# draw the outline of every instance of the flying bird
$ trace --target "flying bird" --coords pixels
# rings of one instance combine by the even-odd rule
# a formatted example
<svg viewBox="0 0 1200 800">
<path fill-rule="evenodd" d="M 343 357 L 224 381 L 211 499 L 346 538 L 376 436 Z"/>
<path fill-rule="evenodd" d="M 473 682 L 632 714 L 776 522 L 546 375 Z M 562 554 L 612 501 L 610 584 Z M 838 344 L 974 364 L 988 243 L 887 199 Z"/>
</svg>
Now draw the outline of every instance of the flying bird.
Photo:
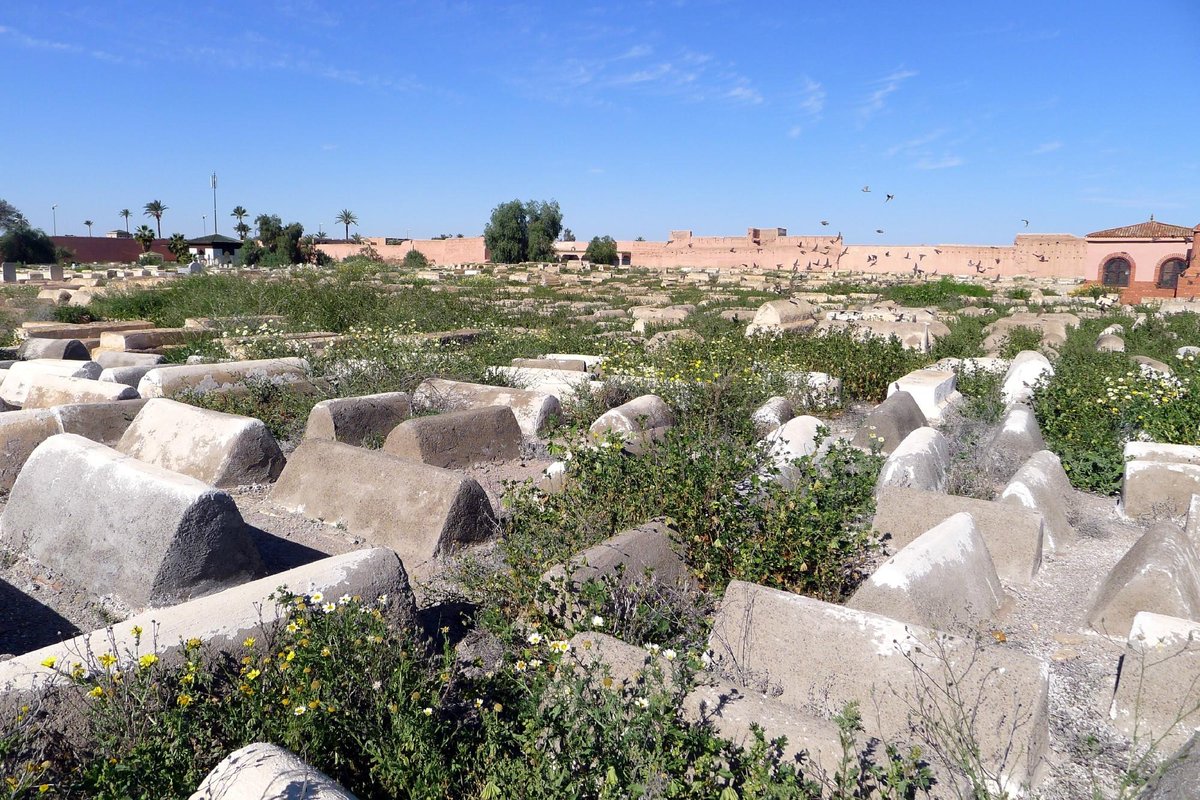
<svg viewBox="0 0 1200 800">
<path fill-rule="evenodd" d="M 878 234 L 883 234 L 885 231 L 882 229 L 876 229 L 875 233 L 876 232 Z"/>
<path fill-rule="evenodd" d="M 869 186 L 870 185 L 864 185 L 861 190 L 861 191 L 865 193 L 869 193 L 871 190 Z"/>
<path fill-rule="evenodd" d="M 830 224 L 828 220 L 821 220 L 820 223 L 823 226 L 827 226 Z"/>
<path fill-rule="evenodd" d="M 936 254 L 940 254 L 943 252 L 939 249 L 936 249 L 935 247 L 934 252 Z"/>
<path fill-rule="evenodd" d="M 894 199 L 894 194 L 886 194 L 885 203 L 890 201 Z"/>
<path fill-rule="evenodd" d="M 1030 221 L 1027 219 L 1020 220 L 1024 223 L 1024 228 L 1028 228 Z"/>
<path fill-rule="evenodd" d="M 890 251 L 885 251 L 884 256 L 885 257 L 890 257 Z"/>
<path fill-rule="evenodd" d="M 911 256 L 910 252 L 906 252 L 905 256 L 903 258 L 906 260 L 911 260 Z"/>
</svg>

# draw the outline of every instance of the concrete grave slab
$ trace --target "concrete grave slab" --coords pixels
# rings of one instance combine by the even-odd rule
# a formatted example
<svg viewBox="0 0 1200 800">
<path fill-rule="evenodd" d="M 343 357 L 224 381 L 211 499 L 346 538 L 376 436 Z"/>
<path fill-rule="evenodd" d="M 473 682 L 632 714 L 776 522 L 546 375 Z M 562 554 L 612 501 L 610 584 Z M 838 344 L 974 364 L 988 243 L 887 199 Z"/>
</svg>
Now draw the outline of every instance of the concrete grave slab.
<svg viewBox="0 0 1200 800">
<path fill-rule="evenodd" d="M 1128 635 L 1136 615 L 1141 611 L 1190 619 L 1200 619 L 1200 559 L 1193 544 L 1179 527 L 1162 521 L 1150 527 L 1109 572 L 1092 597 L 1086 623 L 1097 632 L 1110 636 L 1124 637 Z"/>
<path fill-rule="evenodd" d="M 519 457 L 522 440 L 522 433 L 511 408 L 504 406 L 489 406 L 414 418 L 402 422 L 393 428 L 384 443 L 383 450 L 392 455 L 442 468 L 464 468 L 478 463 L 512 460 Z"/>
<path fill-rule="evenodd" d="M 47 408 L 60 405 L 102 403 L 139 399 L 136 389 L 127 385 L 80 378 L 74 378 L 48 374 L 40 374 L 32 377 L 23 408 L 29 409 Z"/>
<path fill-rule="evenodd" d="M 486 494 L 476 481 L 451 471 L 338 442 L 305 439 L 293 453 L 270 493 L 270 499 L 284 509 L 341 526 L 375 544 L 390 547 L 398 552 L 412 573 L 422 574 L 434 566 L 435 561 L 459 549 L 488 540 L 498 532 L 495 516 Z"/>
<path fill-rule="evenodd" d="M 411 401 L 409 395 L 403 392 L 391 392 L 325 400 L 314 405 L 308 417 L 304 438 L 337 441 L 358 446 L 371 439 L 384 440 L 395 427 L 411 416 Z"/>
<path fill-rule="evenodd" d="M 188 800 L 265 800 L 272 798 L 283 800 L 358 800 L 355 796 L 327 775 L 311 766 L 290 751 L 271 743 L 256 742 L 236 750 L 219 763 L 204 779 Z"/>
<path fill-rule="evenodd" d="M 423 410 L 451 411 L 492 406 L 506 406 L 511 408 L 524 435 L 535 437 L 554 419 L 561 415 L 561 403 L 556 396 L 542 392 L 440 379 L 428 379 L 418 386 L 412 397 L 414 407 Z"/>
<path fill-rule="evenodd" d="M 0 534 L 7 546 L 65 574 L 96 594 L 113 593 L 132 608 L 167 605 L 200 596 L 256 577 L 262 568 L 259 553 L 231 497 L 199 481 L 129 457 L 113 449 L 70 433 L 49 437 L 33 451 L 14 484 L 0 522 Z"/>
<path fill-rule="evenodd" d="M 278 445 L 262 420 L 214 411 L 163 398 L 152 398 L 146 403 L 116 445 L 116 449 L 132 457 L 197 479 L 214 486 L 225 487 L 270 482 L 280 475 L 285 460 Z"/>
<path fill-rule="evenodd" d="M 1136 734 L 1140 741 L 1155 742 L 1162 752 L 1168 752 L 1185 744 L 1200 728 L 1200 621 L 1141 611 L 1134 618 L 1130 628 L 1124 655 L 1120 663 L 1110 715 L 1118 729 L 1130 736 Z M 1200 788 L 1198 783 L 1192 785 L 1192 789 Z"/>
<path fill-rule="evenodd" d="M 909 434 L 926 424 L 925 416 L 912 396 L 903 390 L 891 394 L 865 417 L 861 426 L 852 440 L 852 444 L 863 449 L 870 449 L 873 443 L 878 445 L 882 453 L 886 455 L 894 451 Z"/>
<path fill-rule="evenodd" d="M 0 386 L 0 400 L 11 407 L 22 407 L 36 376 L 49 375 L 96 380 L 102 369 L 96 362 L 88 361 L 49 359 L 36 359 L 27 361 L 18 361 L 9 367 Z"/>
<path fill-rule="evenodd" d="M 1041 450 L 1030 457 L 1011 478 L 998 499 L 1003 503 L 1022 507 L 1040 513 L 1044 521 L 1044 550 L 1051 553 L 1068 546 L 1076 540 L 1076 531 L 1069 521 L 1068 511 L 1072 508 L 1074 492 L 1057 455 L 1050 450 Z"/>
<path fill-rule="evenodd" d="M 675 423 L 675 417 L 669 406 L 658 395 L 649 394 L 640 396 L 606 412 L 596 419 L 589 428 L 590 435 L 597 439 L 609 435 L 616 435 L 624 441 L 626 449 L 636 454 L 641 453 L 651 443 L 661 438 Z"/>
<path fill-rule="evenodd" d="M 911 372 L 890 384 L 888 390 L 889 395 L 899 392 L 906 392 L 913 397 L 924 416 L 927 423 L 934 424 L 940 422 L 946 409 L 962 401 L 962 397 L 956 388 L 956 374 L 952 371 L 947 371 L 932 369 L 923 369 Z"/>
<path fill-rule="evenodd" d="M 944 491 L 950 462 L 949 443 L 941 433 L 930 427 L 923 427 L 912 431 L 890 454 L 882 467 L 876 486 L 877 494 L 885 488 L 894 486 L 921 489 L 940 492 Z"/>
<path fill-rule="evenodd" d="M 277 385 L 304 388 L 310 386 L 308 362 L 301 358 L 285 358 L 200 364 L 160 366 L 147 373 L 138 384 L 139 395 L 147 398 L 172 397 L 183 392 L 202 394 L 217 391 L 235 391 L 249 380 L 263 380 Z"/>
</svg>

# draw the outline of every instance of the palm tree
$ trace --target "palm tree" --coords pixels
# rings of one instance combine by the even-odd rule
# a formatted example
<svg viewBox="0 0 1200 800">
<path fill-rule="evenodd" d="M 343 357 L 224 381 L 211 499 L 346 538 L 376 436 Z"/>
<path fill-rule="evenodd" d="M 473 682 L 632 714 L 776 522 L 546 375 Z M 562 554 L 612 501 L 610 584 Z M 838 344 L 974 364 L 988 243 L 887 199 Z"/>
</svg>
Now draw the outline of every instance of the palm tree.
<svg viewBox="0 0 1200 800">
<path fill-rule="evenodd" d="M 143 249 L 143 252 L 149 252 L 155 239 L 155 231 L 146 225 L 141 225 L 133 235 L 133 238 L 139 242 Z"/>
<path fill-rule="evenodd" d="M 238 205 L 232 210 L 231 215 L 236 218 L 238 223 L 243 224 L 245 217 L 247 217 L 249 212 L 242 206 Z"/>
<path fill-rule="evenodd" d="M 119 212 L 119 216 L 123 217 L 125 221 L 127 234 L 129 231 L 129 219 L 133 213 L 128 209 L 123 209 Z"/>
<path fill-rule="evenodd" d="M 336 223 L 344 224 L 345 228 L 345 236 L 346 240 L 350 239 L 349 231 L 348 229 L 351 224 L 357 225 L 358 222 L 356 216 L 349 210 L 343 209 L 335 219 Z"/>
<path fill-rule="evenodd" d="M 241 239 L 245 240 L 251 229 L 250 226 L 240 221 L 234 227 L 235 234 L 236 232 Z"/>
<path fill-rule="evenodd" d="M 94 224 L 92 220 L 85 220 L 84 223 L 87 228 L 88 228 L 89 232 L 89 238 L 92 234 L 92 228 L 93 224 Z"/>
<path fill-rule="evenodd" d="M 152 217 L 156 219 L 156 223 L 158 238 L 161 238 L 161 218 L 163 214 L 168 208 L 160 201 L 154 200 L 144 205 L 144 215 L 148 217 Z"/>
</svg>

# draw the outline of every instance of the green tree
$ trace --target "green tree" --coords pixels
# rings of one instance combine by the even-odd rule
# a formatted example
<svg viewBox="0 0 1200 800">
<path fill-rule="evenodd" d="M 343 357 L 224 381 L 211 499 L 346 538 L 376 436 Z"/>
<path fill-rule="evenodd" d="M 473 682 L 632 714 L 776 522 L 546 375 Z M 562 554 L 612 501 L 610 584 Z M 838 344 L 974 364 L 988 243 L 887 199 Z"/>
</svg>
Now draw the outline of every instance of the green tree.
<svg viewBox="0 0 1200 800">
<path fill-rule="evenodd" d="M 613 265 L 617 263 L 618 253 L 615 240 L 610 236 L 593 237 L 585 251 L 584 258 L 594 264 L 600 264 Z"/>
<path fill-rule="evenodd" d="M 11 231 L 16 229 L 28 227 L 28 222 L 24 215 L 11 204 L 0 198 L 0 230 Z"/>
<path fill-rule="evenodd" d="M 528 223 L 525 206 L 518 199 L 501 204 L 494 208 L 484 231 L 485 247 L 491 260 L 496 263 L 518 263 L 524 260 L 528 249 Z"/>
<path fill-rule="evenodd" d="M 84 224 L 88 229 L 89 233 L 88 236 L 91 237 L 92 235 L 92 228 L 93 224 L 94 224 L 92 220 L 84 220 Z"/>
<path fill-rule="evenodd" d="M 349 227 L 352 224 L 357 226 L 358 221 L 355 215 L 349 209 L 344 209 L 335 217 L 335 222 L 345 225 L 345 236 L 346 240 L 350 240 Z"/>
<path fill-rule="evenodd" d="M 119 212 L 119 216 L 123 217 L 125 221 L 126 229 L 127 233 L 129 233 L 129 219 L 132 215 L 132 212 L 128 209 L 123 209 Z"/>
<path fill-rule="evenodd" d="M 234 227 L 235 232 L 242 240 L 246 239 L 251 229 L 250 226 L 243 222 L 239 222 Z"/>
<path fill-rule="evenodd" d="M 261 214 L 254 220 L 258 230 L 258 243 L 248 242 L 240 251 L 241 263 L 245 265 L 258 265 L 266 267 L 283 266 L 308 262 L 313 256 L 302 247 L 303 227 L 300 223 L 284 224 L 278 215 Z"/>
<path fill-rule="evenodd" d="M 410 249 L 406 254 L 402 262 L 402 266 L 407 269 L 418 270 L 427 269 L 430 265 L 430 261 L 421 251 L 414 249 Z"/>
<path fill-rule="evenodd" d="M 142 225 L 133 233 L 133 238 L 139 242 L 143 249 L 143 252 L 149 252 L 155 239 L 155 231 L 146 225 Z"/>
<path fill-rule="evenodd" d="M 186 239 L 184 235 L 179 233 L 175 233 L 171 235 L 166 247 L 175 257 L 178 262 L 183 262 L 188 259 L 189 253 L 189 247 Z"/>
<path fill-rule="evenodd" d="M 164 213 L 168 208 L 160 200 L 154 200 L 144 205 L 144 216 L 152 217 L 156 220 L 157 236 L 161 239 L 161 219 Z"/>
<path fill-rule="evenodd" d="M 232 210 L 231 215 L 238 221 L 234 227 L 234 231 L 244 241 L 250 230 L 250 226 L 246 225 L 244 221 L 249 212 L 243 207 L 239 205 Z"/>
<path fill-rule="evenodd" d="M 576 238 L 573 232 L 570 228 L 564 228 L 560 236 L 560 240 L 564 242 L 575 242 Z"/>
<path fill-rule="evenodd" d="M 525 260 L 544 262 L 557 260 L 557 255 L 554 244 L 563 229 L 563 217 L 558 202 L 552 200 L 547 202 L 529 201 L 525 209 L 528 222 L 528 247 Z"/>
<path fill-rule="evenodd" d="M 51 263 L 57 261 L 55 247 L 51 239 L 41 229 L 33 229 L 27 226 L 11 227 L 0 239 L 0 261 L 38 264 Z"/>
</svg>

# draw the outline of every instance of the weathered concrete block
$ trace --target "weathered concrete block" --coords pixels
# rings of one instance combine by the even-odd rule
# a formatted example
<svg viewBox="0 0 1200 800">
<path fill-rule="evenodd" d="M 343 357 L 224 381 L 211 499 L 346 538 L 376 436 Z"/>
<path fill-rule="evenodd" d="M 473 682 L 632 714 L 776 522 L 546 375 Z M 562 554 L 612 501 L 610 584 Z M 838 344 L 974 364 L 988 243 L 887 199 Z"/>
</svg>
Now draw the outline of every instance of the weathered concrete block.
<svg viewBox="0 0 1200 800">
<path fill-rule="evenodd" d="M 14 484 L 0 522 L 0 533 L 7 546 L 67 575 L 96 594 L 113 593 L 133 608 L 176 603 L 257 577 L 262 567 L 259 553 L 231 497 L 199 481 L 123 455 L 113 449 L 70 433 L 49 437 L 33 451 Z"/>
<path fill-rule="evenodd" d="M 475 480 L 444 469 L 337 442 L 305 439 L 293 453 L 270 494 L 272 501 L 288 510 L 344 527 L 373 543 L 396 549 L 412 574 L 432 567 L 435 560 L 467 545 L 482 542 L 496 535 L 496 518 L 484 491 Z"/>
<path fill-rule="evenodd" d="M 138 399 L 137 391 L 132 386 L 81 378 L 73 378 L 47 374 L 33 375 L 23 408 L 29 409 L 46 408 L 59 405 L 97 403 L 102 403 Z"/>
<path fill-rule="evenodd" d="M 1168 752 L 1184 744 L 1200 727 L 1200 621 L 1140 611 L 1133 619 L 1124 655 L 1120 661 L 1115 693 L 1110 714 L 1119 730 L 1144 742 L 1154 742 L 1161 752 Z M 1192 791 L 1200 788 L 1200 782 L 1191 786 Z"/>
<path fill-rule="evenodd" d="M 113 447 L 118 443 L 126 430 L 147 401 L 142 398 L 109 402 L 59 405 L 48 409 L 58 421 L 60 432 L 76 434 L 93 441 Z"/>
<path fill-rule="evenodd" d="M 794 417 L 794 409 L 787 397 L 778 396 L 770 398 L 752 412 L 752 421 L 760 436 L 764 436 L 790 420 Z"/>
<path fill-rule="evenodd" d="M 634 453 L 640 453 L 651 443 L 662 437 L 675 423 L 674 415 L 669 406 L 656 395 L 649 394 L 640 396 L 601 415 L 588 428 L 593 439 L 612 434 L 619 436 L 625 443 L 625 448 Z"/>
<path fill-rule="evenodd" d="M 807 301 L 795 299 L 783 299 L 768 302 L 759 307 L 746 330 L 746 335 L 751 336 L 760 333 L 787 333 L 811 329 L 816 323 L 814 319 L 816 308 Z"/>
<path fill-rule="evenodd" d="M 890 537 L 885 543 L 890 553 L 897 554 L 926 532 L 958 514 L 967 513 L 972 517 L 975 529 L 985 543 L 998 576 L 1008 584 L 1027 585 L 1040 569 L 1043 554 L 1044 526 L 1042 515 L 1034 510 L 1020 509 L 994 502 L 910 488 L 889 487 L 878 496 L 873 528 L 880 537 Z"/>
<path fill-rule="evenodd" d="M 565 582 L 565 589 L 574 591 L 588 580 L 610 578 L 617 579 L 621 585 L 629 585 L 647 580 L 649 574 L 656 583 L 677 586 L 690 582 L 689 573 L 669 528 L 658 522 L 651 522 L 622 532 L 578 554 L 567 563 L 553 566 L 542 575 L 542 581 L 549 583 Z"/>
<path fill-rule="evenodd" d="M 1200 447 L 1196 446 L 1164 443 L 1131 441 L 1124 446 L 1123 455 L 1125 461 L 1151 461 L 1165 463 L 1200 465 Z"/>
<path fill-rule="evenodd" d="M 107 383 L 118 384 L 136 389 L 147 373 L 156 368 L 156 365 L 145 365 L 143 366 L 130 366 L 105 368 L 100 374 L 98 381 Z"/>
<path fill-rule="evenodd" d="M 54 338 L 77 339 L 81 341 L 98 338 L 106 331 L 139 330 L 153 327 L 153 323 L 143 320 L 125 320 L 121 321 L 105 321 L 77 324 L 48 321 L 25 321 L 17 332 L 17 339 L 34 338 Z"/>
<path fill-rule="evenodd" d="M 813 765 L 829 774 L 838 767 L 842 754 L 841 741 L 837 724 L 778 702 L 766 696 L 721 680 L 716 685 L 700 685 L 686 695 L 680 708 L 684 719 L 698 725 L 710 725 L 718 736 L 744 748 L 755 744 L 752 726 L 762 727 L 766 741 L 783 737 L 787 740 L 782 756 L 783 762 L 803 765 L 807 774 Z"/>
<path fill-rule="evenodd" d="M 1052 377 L 1054 373 L 1054 368 L 1050 361 L 1042 354 L 1034 351 L 1021 351 L 1012 361 L 1005 375 L 1001 390 L 1002 398 L 1006 404 L 1030 401 L 1033 389 L 1042 379 Z"/>
<path fill-rule="evenodd" d="M 1122 337 L 1112 334 L 1098 336 L 1095 345 L 1095 350 L 1102 352 L 1125 352 L 1125 343 Z"/>
<path fill-rule="evenodd" d="M 828 719 L 853 700 L 861 703 L 868 735 L 891 741 L 908 735 L 912 708 L 923 702 L 939 713 L 949 713 L 945 684 L 953 682 L 955 696 L 965 705 L 953 711 L 973 721 L 972 731 L 983 765 L 1001 777 L 1002 789 L 1011 792 L 1036 782 L 1048 745 L 1048 671 L 1043 663 L 1021 653 L 939 633 L 893 619 L 739 581 L 731 581 L 716 614 L 709 645 L 722 672 L 753 678 L 756 685 L 766 685 L 778 702 Z"/>
<path fill-rule="evenodd" d="M 148 398 L 171 397 L 185 391 L 200 394 L 216 391 L 228 391 L 235 390 L 249 380 L 265 380 L 277 385 L 303 387 L 310 385 L 308 362 L 301 358 L 270 359 L 202 364 L 162 366 L 148 372 L 138 384 L 139 395 Z"/>
<path fill-rule="evenodd" d="M 83 342 L 75 339 L 29 338 L 19 346 L 17 358 L 22 360 L 47 359 L 86 361 L 91 360 L 90 352 Z"/>
<path fill-rule="evenodd" d="M 1047 552 L 1054 552 L 1060 548 L 1068 546 L 1076 539 L 1076 533 L 1068 518 L 1068 510 L 1073 507 L 1074 491 L 1057 455 L 1050 450 L 1042 450 L 1032 455 L 1011 478 L 999 497 L 1000 502 L 1023 507 L 1040 513 L 1044 520 L 1044 547 Z"/>
<path fill-rule="evenodd" d="M 100 334 L 100 350 L 117 352 L 150 350 L 183 343 L 194 332 L 184 328 L 151 328 L 138 330 L 106 331 Z"/>
<path fill-rule="evenodd" d="M 1034 413 L 1031 408 L 1023 404 L 1014 404 L 1009 408 L 996 431 L 987 444 L 987 457 L 1001 475 L 1010 476 L 1024 463 L 1037 452 L 1045 450 L 1046 446 Z"/>
<path fill-rule="evenodd" d="M 968 634 L 977 632 L 980 624 L 993 618 L 1005 603 L 1006 598 L 986 542 L 977 530 L 971 514 L 960 511 L 919 536 L 878 567 L 847 602 L 849 607 L 887 616 L 938 630 Z"/>
<path fill-rule="evenodd" d="M 429 379 L 419 385 L 412 398 L 414 407 L 420 409 L 431 409 L 439 411 L 450 411 L 493 406 L 506 406 L 511 408 L 524 435 L 536 436 L 555 418 L 561 416 L 561 404 L 557 397 L 541 392 L 439 379 Z"/>
<path fill-rule="evenodd" d="M 542 358 L 515 358 L 511 360 L 510 365 L 515 368 L 546 369 L 560 371 L 567 371 L 588 372 L 588 367 L 584 359 L 568 358 L 558 358 L 544 357 Z"/>
<path fill-rule="evenodd" d="M 314 768 L 290 751 L 271 743 L 258 742 L 247 745 L 231 753 L 209 773 L 189 800 L 268 800 L 275 797 L 281 800 L 357 800 L 356 796 L 319 770 Z"/>
<path fill-rule="evenodd" d="M 120 626 L 101 629 L 0 662 L 0 687 L 9 691 L 27 690 L 53 679 L 65 682 L 65 676 L 41 666 L 43 659 L 53 655 L 64 670 L 83 653 L 114 653 L 123 669 L 149 649 L 145 636 L 139 649 L 132 631 L 135 626 L 153 634 L 160 654 L 176 652 L 188 638 L 197 638 L 218 648 L 240 649 L 247 635 L 266 641 L 265 633 L 284 614 L 270 598 L 281 585 L 294 593 L 322 592 L 327 599 L 344 595 L 359 596 L 368 604 L 385 595 L 388 601 L 379 607 L 389 622 L 410 628 L 416 624 L 416 607 L 407 574 L 397 554 L 386 548 L 370 548 L 326 558 L 293 569 L 169 607 L 147 611 L 124 621 Z"/>
<path fill-rule="evenodd" d="M 1122 512 L 1129 518 L 1163 517 L 1177 517 L 1187 512 L 1193 494 L 1200 493 L 1200 464 L 1172 461 L 1148 460 L 1130 460 L 1125 463 L 1122 487 Z"/>
<path fill-rule="evenodd" d="M 98 351 L 93 359 L 106 370 L 127 367 L 152 367 L 162 364 L 164 356 L 160 354 L 146 353 L 137 353 L 106 351 Z"/>
<path fill-rule="evenodd" d="M 557 397 L 560 402 L 574 398 L 581 390 L 596 391 L 603 385 L 593 380 L 591 374 L 583 371 L 511 366 L 490 367 L 487 371 L 487 378 L 501 377 L 515 387 Z"/>
<path fill-rule="evenodd" d="M 897 486 L 914 488 L 940 492 L 944 490 L 950 461 L 948 441 L 941 433 L 930 427 L 923 427 L 913 431 L 890 454 L 882 467 L 876 486 L 877 493 L 886 487 Z"/>
<path fill-rule="evenodd" d="M 358 446 L 371 439 L 385 439 L 392 430 L 411 415 L 411 403 L 409 395 L 402 391 L 327 400 L 315 404 L 308 417 L 304 438 L 337 441 Z"/>
<path fill-rule="evenodd" d="M 935 424 L 940 421 L 947 408 L 961 402 L 962 397 L 956 388 L 956 374 L 952 371 L 947 371 L 932 369 L 922 369 L 906 374 L 888 386 L 888 395 L 906 391 L 914 399 L 928 423 Z"/>
<path fill-rule="evenodd" d="M 618 692 L 635 692 L 649 681 L 655 681 L 653 673 L 656 669 L 662 683 L 651 685 L 668 687 L 672 684 L 670 665 L 645 649 L 600 632 L 583 632 L 575 634 L 569 641 L 569 660 L 577 670 L 590 671 L 598 677 L 605 675 L 613 680 L 611 689 Z"/>
<path fill-rule="evenodd" d="M 511 408 L 503 406 L 490 406 L 409 419 L 397 425 L 387 437 L 383 450 L 389 454 L 442 468 L 460 468 L 483 462 L 512 460 L 519 457 L 522 440 L 522 434 Z"/>
<path fill-rule="evenodd" d="M 1192 735 L 1180 749 L 1170 756 L 1149 781 L 1137 800 L 1186 800 L 1196 787 L 1200 785 L 1200 730 Z"/>
<path fill-rule="evenodd" d="M 1189 539 L 1178 526 L 1163 522 L 1149 528 L 1110 571 L 1092 598 L 1086 622 L 1096 631 L 1111 636 L 1127 636 L 1136 615 L 1142 611 L 1191 619 L 1200 619 L 1200 558 Z"/>
<path fill-rule="evenodd" d="M 258 419 L 204 409 L 164 398 L 155 398 L 148 401 L 122 436 L 115 449 L 132 457 L 197 479 L 214 486 L 224 487 L 270 482 L 280 475 L 285 460 L 279 447 L 263 422 Z"/>
<path fill-rule="evenodd" d="M 27 410 L 0 413 L 0 490 L 7 491 L 11 489 L 20 471 L 35 448 L 50 437 L 63 432 L 60 423 L 53 413 L 46 409 Z"/>
<path fill-rule="evenodd" d="M 63 377 L 83 378 L 93 380 L 97 379 L 101 371 L 99 364 L 91 361 L 48 359 L 38 359 L 27 361 L 20 361 L 11 365 L 5 374 L 3 382 L 0 386 L 0 399 L 9 406 L 22 407 L 35 377 L 41 375 L 53 375 Z"/>
<path fill-rule="evenodd" d="M 902 390 L 889 395 L 884 402 L 876 406 L 864 419 L 862 425 L 852 440 L 852 444 L 863 449 L 869 449 L 873 442 L 879 445 L 883 454 L 891 454 L 910 433 L 926 425 L 925 417 L 912 395 Z"/>
</svg>

